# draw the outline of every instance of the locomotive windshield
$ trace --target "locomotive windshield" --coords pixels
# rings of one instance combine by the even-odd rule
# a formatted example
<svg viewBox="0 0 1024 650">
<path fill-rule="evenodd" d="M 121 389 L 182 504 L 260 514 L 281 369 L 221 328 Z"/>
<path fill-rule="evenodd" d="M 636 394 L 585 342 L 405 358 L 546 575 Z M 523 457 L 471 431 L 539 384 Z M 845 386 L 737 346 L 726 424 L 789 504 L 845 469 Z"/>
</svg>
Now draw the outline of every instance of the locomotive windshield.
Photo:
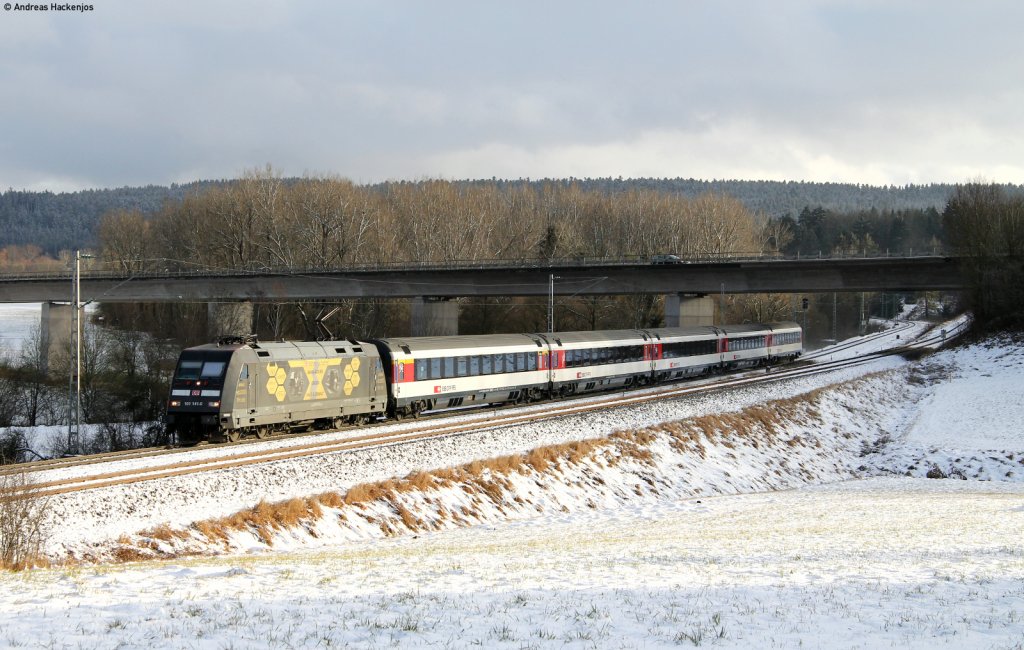
<svg viewBox="0 0 1024 650">
<path fill-rule="evenodd" d="M 205 358 L 186 358 L 183 356 L 179 363 L 175 378 L 181 380 L 191 380 L 217 378 L 224 376 L 227 360 Z"/>
</svg>

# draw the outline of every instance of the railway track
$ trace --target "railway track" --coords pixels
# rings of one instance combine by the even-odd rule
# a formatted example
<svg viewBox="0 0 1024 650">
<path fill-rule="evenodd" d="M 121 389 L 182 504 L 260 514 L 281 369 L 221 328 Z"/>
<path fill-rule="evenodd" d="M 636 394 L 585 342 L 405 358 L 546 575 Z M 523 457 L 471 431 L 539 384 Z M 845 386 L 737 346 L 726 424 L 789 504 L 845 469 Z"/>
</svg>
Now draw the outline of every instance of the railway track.
<svg viewBox="0 0 1024 650">
<path fill-rule="evenodd" d="M 377 429 L 352 429 L 325 435 L 319 432 L 268 441 L 249 441 L 262 444 L 256 449 L 247 449 L 247 444 L 179 449 L 146 449 L 77 458 L 78 463 L 70 464 L 74 459 L 58 459 L 20 465 L 5 472 L 25 472 L 31 477 L 33 494 L 49 496 L 199 473 L 216 471 L 319 455 L 342 453 L 471 433 L 676 398 L 710 393 L 766 383 L 790 380 L 862 365 L 878 359 L 940 344 L 959 335 L 970 323 L 965 322 L 955 329 L 941 334 L 928 333 L 901 347 L 863 354 L 855 358 L 798 365 L 777 369 L 770 373 L 752 372 L 715 381 L 669 385 L 652 390 L 589 396 L 571 401 L 557 400 L 526 408 L 486 407 L 483 412 L 469 412 L 451 422 L 452 413 L 437 413 L 437 419 L 426 418 L 398 423 L 390 422 Z M 82 470 L 73 475 L 49 476 L 66 473 L 69 468 Z M 143 460 L 142 466 L 117 467 Z M 274 443 L 287 443 L 267 448 Z"/>
<path fill-rule="evenodd" d="M 905 321 L 899 322 L 892 328 L 870 334 L 835 345 L 813 351 L 803 355 L 802 360 L 811 360 L 841 353 L 872 342 L 884 339 L 895 333 L 898 334 L 906 332 L 914 328 L 914 323 Z"/>
</svg>

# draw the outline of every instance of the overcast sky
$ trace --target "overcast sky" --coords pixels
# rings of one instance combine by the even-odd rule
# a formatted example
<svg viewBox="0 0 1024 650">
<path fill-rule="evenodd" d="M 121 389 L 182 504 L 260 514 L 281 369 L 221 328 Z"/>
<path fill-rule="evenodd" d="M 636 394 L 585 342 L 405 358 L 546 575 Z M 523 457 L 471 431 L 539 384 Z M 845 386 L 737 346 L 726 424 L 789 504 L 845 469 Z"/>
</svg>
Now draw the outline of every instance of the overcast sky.
<svg viewBox="0 0 1024 650">
<path fill-rule="evenodd" d="M 983 180 L 1024 184 L 1024 4 L 1020 0 L 822 1 L 487 1 L 190 1 L 86 0 L 93 11 L 2 11 L 0 21 L 0 188 L 66 190 L 234 177 L 269 164 L 286 176 L 340 175 L 361 183 L 392 179 L 638 176 L 831 181 L 894 184 Z"/>
</svg>

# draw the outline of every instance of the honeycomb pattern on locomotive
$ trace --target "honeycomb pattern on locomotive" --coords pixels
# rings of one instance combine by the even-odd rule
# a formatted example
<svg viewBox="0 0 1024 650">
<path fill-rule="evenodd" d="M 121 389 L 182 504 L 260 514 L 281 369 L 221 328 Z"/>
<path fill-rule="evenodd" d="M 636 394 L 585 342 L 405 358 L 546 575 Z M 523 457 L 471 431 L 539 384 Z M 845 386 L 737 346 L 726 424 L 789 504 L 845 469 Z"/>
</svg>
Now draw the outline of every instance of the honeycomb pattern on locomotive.
<svg viewBox="0 0 1024 650">
<path fill-rule="evenodd" d="M 360 384 L 360 376 L 358 371 L 360 366 L 360 361 L 359 357 L 355 357 L 351 361 L 344 369 L 345 383 L 343 389 L 345 395 L 351 395 L 352 391 Z"/>
<path fill-rule="evenodd" d="M 287 371 L 275 363 L 269 363 L 267 366 L 268 379 L 266 385 L 266 389 L 268 393 L 276 398 L 278 402 L 283 402 L 287 395 L 285 388 L 285 384 L 287 379 Z"/>
<path fill-rule="evenodd" d="M 279 402 L 283 402 L 290 397 L 294 400 L 313 399 L 336 396 L 339 390 L 349 397 L 360 383 L 359 370 L 362 364 L 359 356 L 351 359 L 339 375 L 337 366 L 333 365 L 323 368 L 317 363 L 308 368 L 304 367 L 313 362 L 290 362 L 288 368 L 273 362 L 267 364 L 267 380 L 265 386 L 267 393 Z M 311 371 L 314 376 L 312 383 L 308 376 Z M 322 395 L 317 392 L 318 387 L 322 390 Z M 311 389 L 311 393 L 307 396 L 307 389 Z M 345 381 L 342 385 L 342 375 Z M 322 375 L 321 379 L 316 375 Z"/>
</svg>

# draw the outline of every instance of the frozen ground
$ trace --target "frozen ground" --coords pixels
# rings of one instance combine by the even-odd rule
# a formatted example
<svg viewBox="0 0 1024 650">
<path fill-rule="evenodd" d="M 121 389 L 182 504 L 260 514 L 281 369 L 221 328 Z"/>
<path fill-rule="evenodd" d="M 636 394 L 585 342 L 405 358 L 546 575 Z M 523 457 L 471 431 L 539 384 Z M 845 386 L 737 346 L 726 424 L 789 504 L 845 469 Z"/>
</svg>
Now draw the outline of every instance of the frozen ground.
<svg viewBox="0 0 1024 650">
<path fill-rule="evenodd" d="M 0 305 L 0 358 L 14 359 L 21 353 L 23 345 L 39 328 L 41 319 L 41 305 L 37 303 L 17 303 Z"/>
<path fill-rule="evenodd" d="M 769 428 L 754 426 L 740 436 L 728 419 L 687 449 L 657 426 L 643 452 L 628 457 L 621 447 L 604 448 L 578 462 L 557 462 L 544 473 L 530 468 L 503 478 L 482 473 L 506 487 L 490 497 L 451 485 L 405 494 L 398 500 L 325 508 L 325 517 L 275 534 L 270 547 L 253 532 L 235 531 L 226 542 L 206 546 L 225 555 L 160 562 L 90 565 L 0 575 L 0 645 L 32 647 L 509 647 L 919 647 L 1024 648 L 1024 437 L 1021 433 L 1024 349 L 1007 340 L 935 354 L 918 365 L 888 360 L 862 370 L 873 375 L 787 404 L 784 398 L 852 377 L 844 375 L 625 411 L 583 422 L 569 419 L 542 429 L 496 431 L 464 444 L 453 439 L 346 461 L 320 461 L 321 468 L 288 464 L 252 475 L 237 472 L 59 504 L 62 548 L 80 549 L 113 534 L 131 534 L 158 521 L 182 527 L 194 518 L 218 516 L 240 504 L 345 488 L 356 482 L 437 467 L 679 418 L 707 424 L 716 413 L 781 399 Z M 402 527 L 398 504 L 432 525 Z M 958 479 L 923 479 L 933 469 Z M 195 549 L 203 540 L 193 534 L 181 547 Z"/>
</svg>

